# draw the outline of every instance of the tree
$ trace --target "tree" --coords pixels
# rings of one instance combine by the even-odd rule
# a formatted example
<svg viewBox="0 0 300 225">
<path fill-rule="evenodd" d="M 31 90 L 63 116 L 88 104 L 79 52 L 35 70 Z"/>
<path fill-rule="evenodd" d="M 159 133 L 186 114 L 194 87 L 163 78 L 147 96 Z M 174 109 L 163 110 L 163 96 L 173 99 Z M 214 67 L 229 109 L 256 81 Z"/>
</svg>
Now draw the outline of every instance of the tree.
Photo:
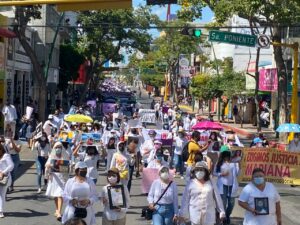
<svg viewBox="0 0 300 225">
<path fill-rule="evenodd" d="M 293 0 L 284 0 L 286 1 L 275 0 L 271 1 L 267 0 L 262 1 L 260 0 L 205 0 L 201 1 L 191 0 L 192 4 L 191 8 L 196 7 L 205 3 L 214 11 L 216 21 L 220 24 L 224 23 L 229 18 L 235 14 L 243 18 L 248 20 L 253 34 L 259 32 L 257 27 L 261 27 L 270 28 L 271 32 L 271 38 L 273 42 L 281 43 L 285 32 L 284 27 L 295 25 L 300 22 L 299 12 L 300 8 L 300 2 Z M 287 121 L 287 76 L 284 63 L 282 47 L 274 46 L 274 56 L 278 70 L 279 80 L 278 90 L 279 102 L 279 123 L 281 124 Z M 256 68 L 256 87 L 258 87 L 258 61 L 257 59 Z M 256 103 L 258 106 L 258 100 L 256 97 Z M 191 14 L 194 11 L 188 10 Z M 259 49 L 257 55 L 259 59 Z"/>
<path fill-rule="evenodd" d="M 74 44 L 64 44 L 60 46 L 60 58 L 59 56 L 60 61 L 59 63 L 60 67 L 59 86 L 60 90 L 66 90 L 68 87 L 68 82 L 73 80 L 73 81 L 77 79 L 78 77 L 78 72 L 81 64 L 84 63 L 85 59 L 84 57 L 79 51 Z M 72 59 L 72 63 L 70 63 L 70 59 Z"/>
<path fill-rule="evenodd" d="M 152 15 L 149 9 L 150 8 L 143 7 L 133 10 L 112 10 L 90 11 L 83 12 L 79 14 L 80 29 L 83 34 L 79 37 L 80 43 L 79 47 L 89 61 L 90 67 L 87 74 L 84 91 L 85 94 L 88 89 L 91 82 L 95 82 L 95 78 L 104 70 L 104 64 L 109 61 L 113 63 L 119 63 L 123 58 L 121 50 L 125 50 L 130 54 L 135 48 L 143 52 L 148 52 L 149 50 L 151 39 L 151 35 L 147 32 L 147 28 L 158 20 L 156 16 Z M 82 96 L 81 101 L 84 100 Z"/>
<path fill-rule="evenodd" d="M 38 101 L 39 105 L 39 112 L 40 120 L 44 121 L 45 119 L 46 102 L 47 102 L 46 98 L 47 90 L 47 82 L 46 78 L 44 74 L 43 67 L 39 62 L 38 58 L 34 50 L 31 45 L 27 40 L 25 33 L 29 22 L 33 19 L 41 19 L 41 11 L 40 13 L 41 6 L 29 6 L 25 7 L 15 7 L 15 18 L 14 31 L 18 39 L 26 53 L 30 59 L 32 64 L 34 79 L 39 85 L 39 97 Z"/>
</svg>

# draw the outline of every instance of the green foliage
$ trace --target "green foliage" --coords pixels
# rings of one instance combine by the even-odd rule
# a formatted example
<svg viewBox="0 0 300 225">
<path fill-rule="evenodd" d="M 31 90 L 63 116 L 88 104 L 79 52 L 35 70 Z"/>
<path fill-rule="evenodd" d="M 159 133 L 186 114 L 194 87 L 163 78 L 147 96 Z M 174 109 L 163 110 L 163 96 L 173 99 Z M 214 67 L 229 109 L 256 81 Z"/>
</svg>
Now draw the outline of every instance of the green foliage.
<svg viewBox="0 0 300 225">
<path fill-rule="evenodd" d="M 245 90 L 246 81 L 245 74 L 238 72 L 234 72 L 232 65 L 232 58 L 227 58 L 222 61 L 219 60 L 211 62 L 211 68 L 216 68 L 218 67 L 220 71 L 219 74 L 201 74 L 196 76 L 192 79 L 191 90 L 193 95 L 199 98 L 204 100 L 208 100 L 213 98 L 220 97 L 223 95 L 230 98 L 234 96 L 239 95 Z"/>
<path fill-rule="evenodd" d="M 84 62 L 85 58 L 84 57 L 74 45 L 70 44 L 65 44 L 60 46 L 60 55 L 59 59 L 60 59 L 59 63 L 60 67 L 59 86 L 61 90 L 65 90 L 66 89 L 68 85 L 68 81 L 75 80 L 78 78 L 78 72 L 80 65 Z M 72 59 L 72 63 L 70 63 L 70 59 Z"/>
<path fill-rule="evenodd" d="M 153 86 L 158 88 L 164 86 L 165 84 L 165 79 L 164 75 L 160 74 L 142 74 L 140 78 L 141 78 L 141 79 L 145 84 Z"/>
<path fill-rule="evenodd" d="M 82 33 L 79 46 L 82 52 L 95 63 L 97 68 L 109 60 L 114 63 L 122 62 L 122 55 L 119 49 L 124 48 L 129 53 L 138 48 L 142 52 L 147 52 L 150 46 L 151 36 L 146 29 L 135 29 L 130 27 L 137 24 L 142 28 L 146 28 L 156 21 L 157 17 L 152 15 L 148 8 L 139 8 L 135 10 L 111 10 L 91 11 L 81 12 L 78 18 L 82 27 Z"/>
</svg>

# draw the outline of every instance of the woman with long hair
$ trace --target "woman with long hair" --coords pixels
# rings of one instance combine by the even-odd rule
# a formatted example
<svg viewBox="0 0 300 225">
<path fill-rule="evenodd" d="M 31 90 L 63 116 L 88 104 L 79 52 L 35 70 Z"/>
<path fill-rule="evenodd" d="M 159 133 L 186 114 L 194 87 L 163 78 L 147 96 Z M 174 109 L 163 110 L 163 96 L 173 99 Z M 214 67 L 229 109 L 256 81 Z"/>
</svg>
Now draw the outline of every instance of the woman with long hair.
<svg viewBox="0 0 300 225">
<path fill-rule="evenodd" d="M 237 179 L 239 171 L 239 167 L 238 163 L 235 163 L 231 162 L 231 152 L 229 151 L 223 151 L 220 155 L 219 159 L 214 172 L 214 175 L 217 176 L 217 184 L 218 190 L 222 198 L 223 203 L 226 215 L 226 219 L 223 224 L 230 224 L 230 216 L 233 210 L 235 202 L 235 197 L 239 196 L 238 195 L 238 179 Z"/>
<path fill-rule="evenodd" d="M 10 155 L 7 153 L 6 152 L 2 144 L 0 144 L 0 182 L 2 183 L 0 186 L 0 218 L 3 218 L 4 216 L 4 206 L 6 195 L 7 190 L 12 180 L 10 173 L 11 173 L 14 167 L 14 165 Z"/>
<path fill-rule="evenodd" d="M 42 189 L 42 178 L 44 175 L 44 183 L 45 187 L 47 184 L 47 180 L 45 177 L 45 167 L 47 160 L 48 160 L 51 149 L 49 141 L 45 132 L 43 132 L 42 135 L 43 136 L 39 138 L 35 144 L 33 150 L 36 151 L 37 156 L 36 161 L 37 177 L 37 181 L 38 189 L 37 193 L 41 193 Z"/>
<path fill-rule="evenodd" d="M 108 142 L 106 146 L 107 154 L 107 161 L 106 170 L 108 171 L 111 165 L 112 158 L 114 154 L 117 150 L 116 149 L 116 138 L 113 136 L 108 139 Z"/>
</svg>

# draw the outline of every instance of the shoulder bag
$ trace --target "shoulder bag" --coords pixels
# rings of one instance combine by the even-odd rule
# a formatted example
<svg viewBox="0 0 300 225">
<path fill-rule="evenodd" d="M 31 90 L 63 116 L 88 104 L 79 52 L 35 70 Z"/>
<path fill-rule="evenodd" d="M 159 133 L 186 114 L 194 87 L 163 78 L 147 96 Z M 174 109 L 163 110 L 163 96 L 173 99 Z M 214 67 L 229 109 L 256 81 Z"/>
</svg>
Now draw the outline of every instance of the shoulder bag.
<svg viewBox="0 0 300 225">
<path fill-rule="evenodd" d="M 148 207 L 146 207 L 142 209 L 142 213 L 141 217 L 145 217 L 146 220 L 152 220 L 153 212 L 153 210 Z M 158 203 L 164 195 L 171 185 L 173 181 L 171 181 L 168 185 L 167 187 L 158 199 L 154 204 L 154 206 L 158 204 Z"/>
<path fill-rule="evenodd" d="M 8 176 L 3 176 L 3 177 L 0 181 L 0 186 L 5 186 L 8 182 Z"/>
</svg>

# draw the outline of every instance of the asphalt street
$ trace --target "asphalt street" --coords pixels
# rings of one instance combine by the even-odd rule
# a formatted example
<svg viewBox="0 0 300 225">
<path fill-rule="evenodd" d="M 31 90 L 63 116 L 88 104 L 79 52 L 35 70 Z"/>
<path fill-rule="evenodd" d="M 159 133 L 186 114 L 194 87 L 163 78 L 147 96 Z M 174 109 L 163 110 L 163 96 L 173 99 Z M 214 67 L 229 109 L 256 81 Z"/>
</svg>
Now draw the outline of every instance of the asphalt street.
<svg viewBox="0 0 300 225">
<path fill-rule="evenodd" d="M 15 185 L 15 191 L 12 193 L 7 195 L 7 201 L 5 207 L 5 218 L 0 219 L 0 225 L 53 225 L 60 224 L 53 215 L 55 210 L 54 201 L 44 196 L 44 192 L 40 194 L 37 194 L 35 161 L 35 155 L 28 148 L 24 147 L 21 154 L 22 164 L 19 169 L 19 175 Z M 283 225 L 300 225 L 299 215 L 300 209 L 300 187 L 293 188 L 286 185 L 276 185 L 277 188 L 281 196 L 281 200 L 283 219 Z M 131 206 L 127 214 L 127 224 L 131 225 L 150 224 L 152 223 L 144 220 L 140 216 L 142 207 L 147 205 L 146 196 L 141 194 L 141 178 L 136 179 L 134 176 L 131 194 Z M 242 224 L 244 210 L 242 209 L 236 204 L 232 216 L 232 225 L 238 225 Z M 99 202 L 94 205 L 94 207 L 96 214 L 97 225 L 101 225 L 102 206 Z M 100 180 L 98 180 L 97 189 L 99 193 L 102 187 L 102 186 L 106 184 L 103 167 L 99 170 Z M 178 178 L 174 179 L 179 187 L 179 202 L 181 198 L 184 187 L 184 181 Z M 242 140 L 244 143 L 250 140 Z M 240 184 L 241 188 L 246 184 Z M 143 101 L 147 101 L 145 97 Z"/>
</svg>

